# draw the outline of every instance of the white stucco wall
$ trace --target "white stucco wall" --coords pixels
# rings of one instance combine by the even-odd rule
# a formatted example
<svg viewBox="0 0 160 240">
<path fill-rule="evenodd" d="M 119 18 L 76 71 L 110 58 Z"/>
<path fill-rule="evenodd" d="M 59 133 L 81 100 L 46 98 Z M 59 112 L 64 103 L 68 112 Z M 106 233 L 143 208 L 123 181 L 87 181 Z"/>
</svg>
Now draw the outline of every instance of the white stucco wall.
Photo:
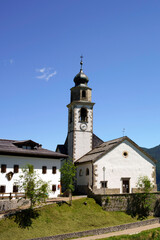
<svg viewBox="0 0 160 240">
<path fill-rule="evenodd" d="M 19 176 L 22 172 L 21 169 L 27 164 L 32 164 L 34 167 L 34 169 L 42 180 L 48 182 L 49 182 L 51 192 L 49 193 L 49 197 L 57 197 L 60 193 L 60 189 L 58 189 L 58 185 L 60 185 L 60 170 L 59 172 L 61 162 L 60 159 L 56 159 L 38 158 L 27 157 L 15 156 L 8 156 L 0 155 L 0 167 L 1 169 L 1 164 L 7 164 L 6 173 L 1 173 L 1 170 L 0 173 L 0 185 L 5 185 L 6 187 L 6 193 L 14 192 L 13 191 L 13 186 L 17 179 L 18 181 Z M 9 171 L 13 172 L 14 168 L 13 170 L 14 165 L 19 165 L 19 173 L 15 173 L 10 181 L 7 180 L 6 175 Z M 46 174 L 42 174 L 42 166 L 46 166 L 47 168 L 47 172 Z M 54 165 L 57 169 L 56 174 L 52 174 L 52 168 Z M 52 185 L 56 185 L 56 190 L 54 193 L 52 190 Z"/>
<path fill-rule="evenodd" d="M 156 165 L 145 155 L 136 148 L 129 142 L 125 141 L 119 145 L 114 149 L 93 164 L 97 165 L 97 170 L 96 175 L 97 173 L 96 181 L 97 179 L 96 186 L 98 189 L 102 187 L 100 182 L 104 180 L 104 176 L 103 167 L 105 167 L 105 181 L 108 181 L 108 188 L 120 188 L 120 193 L 122 193 L 122 178 L 130 178 L 130 193 L 132 188 L 136 188 L 137 181 L 140 175 L 141 176 L 148 176 L 150 180 L 154 183 L 154 179 L 152 176 L 153 170 L 152 166 Z M 128 156 L 124 158 L 123 153 L 124 151 L 128 152 Z"/>
<path fill-rule="evenodd" d="M 84 185 L 88 186 L 89 184 L 89 187 L 92 183 L 92 164 L 90 163 L 86 164 L 80 165 L 77 166 L 77 185 L 82 185 L 80 186 Z M 86 176 L 86 171 L 87 167 L 89 170 L 89 175 Z M 82 176 L 79 175 L 80 171 L 81 169 L 82 171 Z"/>
</svg>

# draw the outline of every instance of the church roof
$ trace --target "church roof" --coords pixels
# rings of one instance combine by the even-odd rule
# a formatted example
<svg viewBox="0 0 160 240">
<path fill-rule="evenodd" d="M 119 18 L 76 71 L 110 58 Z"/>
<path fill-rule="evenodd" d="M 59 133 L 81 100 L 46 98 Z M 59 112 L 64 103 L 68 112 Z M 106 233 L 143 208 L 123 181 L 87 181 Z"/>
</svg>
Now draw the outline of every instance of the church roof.
<svg viewBox="0 0 160 240">
<path fill-rule="evenodd" d="M 56 159 L 65 158 L 69 156 L 59 153 L 46 149 L 42 148 L 40 144 L 35 142 L 31 140 L 27 140 L 23 141 L 12 140 L 0 139 L 0 155 L 7 155 L 22 156 L 31 157 L 50 158 L 58 158 Z M 25 147 L 27 148 L 24 148 Z"/>
<path fill-rule="evenodd" d="M 118 138 L 110 141 L 104 142 L 101 144 L 95 147 L 94 149 L 90 151 L 86 154 L 74 162 L 77 164 L 79 164 L 87 162 L 94 162 L 112 150 L 116 147 L 121 143 L 126 140 L 130 142 L 133 145 L 145 155 L 151 159 L 155 164 L 156 162 L 156 160 L 148 154 L 134 142 L 129 138 L 127 136 L 123 136 L 125 137 Z"/>
</svg>

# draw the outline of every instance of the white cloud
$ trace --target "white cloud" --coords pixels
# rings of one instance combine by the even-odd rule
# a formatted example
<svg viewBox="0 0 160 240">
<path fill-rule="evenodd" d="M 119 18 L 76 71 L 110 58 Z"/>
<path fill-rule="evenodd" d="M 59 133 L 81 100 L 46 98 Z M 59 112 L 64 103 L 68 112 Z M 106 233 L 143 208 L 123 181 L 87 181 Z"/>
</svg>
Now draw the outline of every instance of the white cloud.
<svg viewBox="0 0 160 240">
<path fill-rule="evenodd" d="M 43 79 L 47 81 L 51 78 L 57 74 L 57 72 L 52 70 L 54 69 L 50 67 L 47 68 L 43 67 L 45 68 L 36 69 L 37 72 L 40 72 L 38 73 L 43 75 L 36 76 L 36 78 L 41 79 Z"/>
</svg>

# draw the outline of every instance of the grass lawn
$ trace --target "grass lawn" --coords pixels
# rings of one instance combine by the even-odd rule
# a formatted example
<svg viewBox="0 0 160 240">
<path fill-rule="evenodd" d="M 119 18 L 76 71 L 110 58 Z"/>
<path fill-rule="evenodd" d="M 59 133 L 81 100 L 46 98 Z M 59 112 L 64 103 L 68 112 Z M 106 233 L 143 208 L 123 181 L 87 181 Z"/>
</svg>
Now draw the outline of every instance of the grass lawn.
<svg viewBox="0 0 160 240">
<path fill-rule="evenodd" d="M 105 227 L 127 223 L 134 222 L 137 220 L 123 212 L 107 212 L 103 211 L 101 207 L 97 204 L 96 204 L 94 200 L 90 198 L 82 198 L 84 199 L 74 200 L 72 206 L 70 206 L 65 203 L 60 206 L 56 204 L 48 205 L 44 207 L 38 209 L 39 217 L 33 220 L 32 225 L 28 228 L 20 228 L 16 222 L 15 224 L 15 216 L 9 219 L 4 219 L 0 221 L 0 239 L 3 240 L 13 239 L 11 240 L 27 239 L 66 233 L 86 230 Z M 17 218 L 18 223 L 21 219 L 22 223 L 28 222 L 28 217 L 25 215 Z M 84 202 L 87 202 L 87 205 L 84 205 Z"/>
<path fill-rule="evenodd" d="M 160 228 L 158 228 L 156 229 L 144 231 L 138 234 L 132 235 L 123 235 L 115 237 L 111 237 L 102 239 L 100 240 L 159 240 L 160 238 Z"/>
</svg>

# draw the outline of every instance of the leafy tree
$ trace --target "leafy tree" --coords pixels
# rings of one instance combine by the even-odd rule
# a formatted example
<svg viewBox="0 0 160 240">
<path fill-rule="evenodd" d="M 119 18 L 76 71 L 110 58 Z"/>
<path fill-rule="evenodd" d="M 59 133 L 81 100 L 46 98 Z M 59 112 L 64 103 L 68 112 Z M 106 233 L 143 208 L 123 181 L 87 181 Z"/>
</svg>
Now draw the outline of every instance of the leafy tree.
<svg viewBox="0 0 160 240">
<path fill-rule="evenodd" d="M 18 183 L 19 189 L 26 192 L 25 193 L 26 197 L 30 199 L 30 204 L 31 202 L 30 208 L 32 208 L 37 202 L 39 203 L 46 200 L 48 196 L 49 188 L 49 184 L 43 181 L 42 181 L 34 170 L 33 165 L 27 164 L 22 170 L 22 175 L 20 175 Z"/>
<path fill-rule="evenodd" d="M 131 214 L 132 217 L 136 217 L 136 215 L 138 219 L 142 220 L 148 217 L 152 208 L 152 203 L 154 199 L 154 196 L 149 193 L 153 190 L 153 186 L 154 187 L 150 180 L 147 176 L 142 176 L 138 178 L 137 184 L 138 192 L 130 197 L 130 199 L 128 209 L 128 213 Z"/>
<path fill-rule="evenodd" d="M 69 159 L 70 160 L 65 160 L 64 164 L 63 165 L 60 170 L 61 174 L 61 179 L 62 183 L 65 188 L 65 189 L 69 191 L 69 200 L 71 206 L 72 204 L 72 193 L 74 190 L 74 185 L 76 173 L 76 168 L 72 161 Z"/>
<path fill-rule="evenodd" d="M 137 186 L 140 192 L 148 193 L 151 192 L 154 187 L 149 178 L 147 177 L 149 176 L 141 176 L 138 178 L 137 185 Z"/>
</svg>

